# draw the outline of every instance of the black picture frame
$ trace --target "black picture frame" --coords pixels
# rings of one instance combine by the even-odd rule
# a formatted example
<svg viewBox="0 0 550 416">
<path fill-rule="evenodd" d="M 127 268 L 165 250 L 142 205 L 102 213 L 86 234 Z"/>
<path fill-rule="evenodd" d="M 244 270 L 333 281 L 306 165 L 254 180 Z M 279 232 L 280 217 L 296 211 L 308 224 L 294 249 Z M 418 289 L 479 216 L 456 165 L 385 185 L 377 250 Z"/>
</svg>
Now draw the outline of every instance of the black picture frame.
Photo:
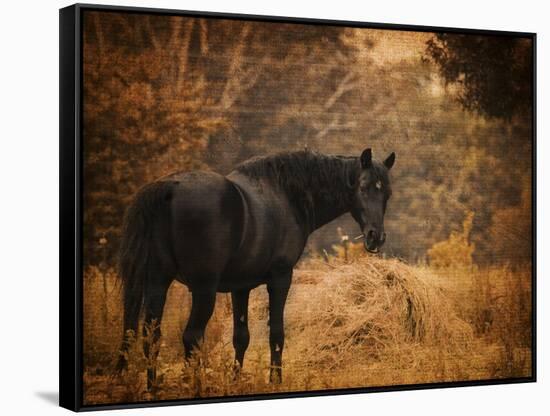
<svg viewBox="0 0 550 416">
<path fill-rule="evenodd" d="M 392 391 L 537 382 L 536 297 L 536 105 L 536 33 L 440 27 L 302 18 L 237 14 L 83 4 L 76 4 L 59 10 L 60 58 L 59 92 L 60 162 L 59 168 L 60 200 L 60 261 L 59 291 L 60 297 L 59 402 L 61 406 L 74 411 L 102 410 L 204 403 L 349 394 Z M 532 176 L 532 214 L 533 222 L 532 245 L 532 376 L 520 378 L 385 386 L 287 393 L 260 394 L 228 397 L 172 400 L 117 404 L 83 405 L 82 329 L 83 325 L 82 302 L 82 218 L 83 160 L 82 149 L 83 85 L 82 62 L 82 15 L 88 10 L 143 14 L 170 15 L 268 22 L 295 23 L 313 25 L 324 25 L 422 32 L 440 32 L 529 38 L 533 43 L 533 82 L 532 129 L 533 133 Z"/>
</svg>

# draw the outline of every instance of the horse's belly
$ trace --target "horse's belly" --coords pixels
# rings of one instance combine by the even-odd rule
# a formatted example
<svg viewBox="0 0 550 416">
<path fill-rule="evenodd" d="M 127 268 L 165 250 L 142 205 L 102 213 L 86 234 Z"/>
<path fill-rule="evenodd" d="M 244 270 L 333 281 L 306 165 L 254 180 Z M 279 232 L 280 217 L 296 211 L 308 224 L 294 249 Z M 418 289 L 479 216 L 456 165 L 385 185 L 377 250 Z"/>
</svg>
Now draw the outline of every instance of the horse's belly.
<svg viewBox="0 0 550 416">
<path fill-rule="evenodd" d="M 218 287 L 218 292 L 228 292 L 245 289 L 252 289 L 266 282 L 269 269 L 267 261 L 261 265 L 259 264 L 255 267 L 248 267 L 244 269 L 237 267 L 227 267 L 221 275 Z"/>
<path fill-rule="evenodd" d="M 247 289 L 252 289 L 266 282 L 265 277 L 254 276 L 236 275 L 228 276 L 222 276 L 219 283 L 217 291 L 225 293 L 230 292 Z"/>
</svg>

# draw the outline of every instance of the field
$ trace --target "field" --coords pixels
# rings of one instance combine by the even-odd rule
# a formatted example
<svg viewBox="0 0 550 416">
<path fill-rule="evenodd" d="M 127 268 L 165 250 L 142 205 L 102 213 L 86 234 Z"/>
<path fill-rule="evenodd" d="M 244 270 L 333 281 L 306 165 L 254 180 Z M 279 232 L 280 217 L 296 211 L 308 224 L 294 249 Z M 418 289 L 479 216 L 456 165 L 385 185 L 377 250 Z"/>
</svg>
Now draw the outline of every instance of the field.
<svg viewBox="0 0 550 416">
<path fill-rule="evenodd" d="M 382 386 L 418 383 L 526 377 L 531 376 L 531 271 L 529 265 L 519 268 L 473 266 L 437 268 L 364 254 L 353 245 L 348 253 L 304 258 L 296 268 L 285 312 L 286 339 L 283 360 L 283 382 L 277 386 L 268 383 L 269 361 L 266 287 L 256 288 L 251 294 L 249 321 L 251 340 L 242 374 L 235 378 L 232 371 L 233 363 L 231 301 L 229 294 L 218 294 L 216 309 L 207 329 L 205 341 L 194 365 L 184 365 L 181 335 L 189 313 L 190 297 L 185 287 L 175 283 L 170 289 L 161 327 L 158 385 L 151 393 L 145 390 L 147 360 L 138 341 L 130 353 L 130 370 L 121 377 L 112 374 L 122 331 L 122 314 L 120 289 L 113 269 L 102 271 L 96 267 L 86 268 L 84 279 L 84 404 L 130 402 L 157 399 L 176 399 L 373 386 Z"/>
<path fill-rule="evenodd" d="M 523 37 L 481 36 L 252 21 L 89 11 L 83 21 L 82 51 L 83 93 L 83 279 L 84 404 L 97 404 L 436 382 L 531 377 L 531 306 L 533 120 L 532 103 L 533 41 Z M 283 383 L 269 385 L 268 307 L 265 286 L 251 292 L 249 322 L 251 340 L 243 371 L 237 378 L 233 371 L 232 323 L 230 294 L 220 294 L 202 346 L 193 363 L 184 365 L 182 335 L 192 302 L 186 288 L 175 282 L 170 290 L 161 325 L 157 385 L 148 393 L 144 376 L 152 358 L 143 356 L 140 329 L 130 353 L 130 367 L 124 376 L 112 375 L 122 336 L 121 292 L 115 269 L 121 242 L 124 213 L 141 187 L 174 172 L 208 171 L 226 175 L 248 159 L 284 151 L 308 151 L 359 158 L 368 147 L 379 162 L 393 152 L 397 155 L 390 176 L 392 194 L 383 223 L 389 238 L 382 249 L 387 257 L 368 255 L 350 232 L 359 228 L 351 215 L 343 215 L 314 232 L 296 268 L 285 312 L 286 340 L 283 355 Z M 291 200 L 309 204 L 312 186 L 323 171 L 311 171 L 302 188 L 305 197 Z M 288 193 L 276 178 L 267 178 Z"/>
</svg>

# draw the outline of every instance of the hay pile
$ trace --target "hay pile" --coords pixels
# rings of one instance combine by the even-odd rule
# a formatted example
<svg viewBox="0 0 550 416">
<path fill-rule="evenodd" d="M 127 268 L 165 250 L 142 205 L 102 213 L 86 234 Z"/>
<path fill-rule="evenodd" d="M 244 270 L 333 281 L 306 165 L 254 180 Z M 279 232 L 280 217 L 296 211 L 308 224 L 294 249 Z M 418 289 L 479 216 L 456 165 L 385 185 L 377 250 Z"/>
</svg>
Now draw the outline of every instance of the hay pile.
<svg viewBox="0 0 550 416">
<path fill-rule="evenodd" d="M 466 351 L 473 340 L 473 327 L 458 316 L 455 307 L 441 287 L 437 285 L 433 275 L 418 267 L 411 267 L 397 260 L 387 260 L 372 256 L 364 256 L 350 264 L 334 259 L 328 264 L 323 262 L 306 263 L 296 272 L 295 291 L 291 292 L 288 307 L 288 328 L 297 335 L 293 340 L 308 350 L 303 356 L 308 358 L 310 364 L 336 366 L 342 361 L 349 360 L 371 362 L 382 354 L 394 353 L 403 345 L 411 346 L 436 347 L 440 350 Z"/>
</svg>

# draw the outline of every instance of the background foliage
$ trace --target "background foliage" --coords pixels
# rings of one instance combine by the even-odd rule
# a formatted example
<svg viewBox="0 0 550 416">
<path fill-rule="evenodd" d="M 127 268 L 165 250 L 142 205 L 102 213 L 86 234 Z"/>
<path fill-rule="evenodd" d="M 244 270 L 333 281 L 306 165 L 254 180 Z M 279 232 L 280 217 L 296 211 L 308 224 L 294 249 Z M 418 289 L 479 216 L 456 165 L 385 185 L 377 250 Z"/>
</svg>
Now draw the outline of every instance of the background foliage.
<svg viewBox="0 0 550 416">
<path fill-rule="evenodd" d="M 463 232 L 463 221 L 471 217 L 467 245 L 476 249 L 470 254 L 476 264 L 529 261 L 531 254 L 531 143 L 530 71 L 531 46 L 528 40 L 269 23 L 93 12 L 87 12 L 84 21 L 84 208 L 85 261 L 89 264 L 113 265 L 123 213 L 132 195 L 142 185 L 175 170 L 205 169 L 225 173 L 250 156 L 281 150 L 308 148 L 328 153 L 358 155 L 368 145 L 379 159 L 394 150 L 398 159 L 392 174 L 394 192 L 387 217 L 388 240 L 384 251 L 411 261 L 428 260 L 427 251 L 435 244 Z M 353 235 L 359 229 L 347 215 L 313 235 L 307 252 L 329 250 L 337 240 L 336 226 Z"/>
</svg>

